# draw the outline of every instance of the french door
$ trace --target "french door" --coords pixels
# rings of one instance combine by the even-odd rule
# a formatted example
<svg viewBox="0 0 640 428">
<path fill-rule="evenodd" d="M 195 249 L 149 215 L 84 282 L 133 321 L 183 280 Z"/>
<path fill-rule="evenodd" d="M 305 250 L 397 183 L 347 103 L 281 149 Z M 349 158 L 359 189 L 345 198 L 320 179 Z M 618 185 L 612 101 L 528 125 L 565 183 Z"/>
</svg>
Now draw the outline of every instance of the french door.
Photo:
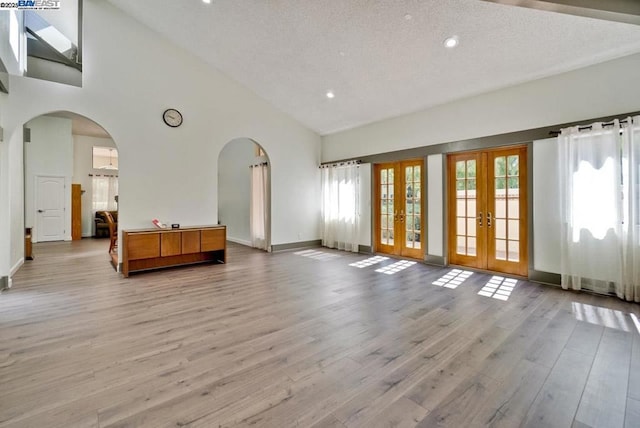
<svg viewBox="0 0 640 428">
<path fill-rule="evenodd" d="M 448 224 L 449 262 L 453 264 L 524 276 L 528 274 L 527 217 L 527 175 L 526 146 L 448 155 Z"/>
<path fill-rule="evenodd" d="M 413 160 L 375 165 L 375 219 L 376 251 L 389 254 L 419 259 L 423 258 L 425 238 L 424 232 L 423 197 L 424 163 L 422 159 Z"/>
</svg>

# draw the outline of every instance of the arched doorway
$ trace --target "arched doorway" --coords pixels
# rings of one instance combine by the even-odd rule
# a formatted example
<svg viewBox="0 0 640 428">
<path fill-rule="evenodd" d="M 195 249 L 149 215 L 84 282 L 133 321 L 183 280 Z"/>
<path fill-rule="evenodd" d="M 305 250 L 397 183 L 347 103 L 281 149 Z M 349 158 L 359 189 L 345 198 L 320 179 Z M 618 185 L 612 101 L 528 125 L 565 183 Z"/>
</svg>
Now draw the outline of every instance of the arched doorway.
<svg viewBox="0 0 640 428">
<path fill-rule="evenodd" d="M 218 160 L 218 221 L 227 226 L 227 238 L 230 241 L 267 251 L 271 250 L 270 185 L 270 161 L 264 148 L 254 141 L 248 138 L 239 138 L 229 141 L 221 150 Z"/>
<path fill-rule="evenodd" d="M 108 237 L 108 233 L 96 220 L 96 211 L 113 211 L 117 217 L 118 173 L 118 151 L 115 143 L 107 131 L 94 121 L 84 116 L 68 111 L 57 111 L 35 117 L 24 124 L 24 211 L 25 229 L 30 230 L 33 242 L 72 240 L 96 236 Z"/>
</svg>

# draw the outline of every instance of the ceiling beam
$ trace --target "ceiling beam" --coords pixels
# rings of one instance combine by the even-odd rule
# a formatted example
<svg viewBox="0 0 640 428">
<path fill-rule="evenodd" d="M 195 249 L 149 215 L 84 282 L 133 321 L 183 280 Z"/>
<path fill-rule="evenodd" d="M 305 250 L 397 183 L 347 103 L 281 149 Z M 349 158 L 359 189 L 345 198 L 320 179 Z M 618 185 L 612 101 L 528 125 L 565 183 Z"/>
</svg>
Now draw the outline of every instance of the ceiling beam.
<svg viewBox="0 0 640 428">
<path fill-rule="evenodd" d="M 487 2 L 517 6 L 546 11 L 555 12 L 591 18 L 631 24 L 640 25 L 640 1 L 636 0 L 482 0 Z"/>
</svg>

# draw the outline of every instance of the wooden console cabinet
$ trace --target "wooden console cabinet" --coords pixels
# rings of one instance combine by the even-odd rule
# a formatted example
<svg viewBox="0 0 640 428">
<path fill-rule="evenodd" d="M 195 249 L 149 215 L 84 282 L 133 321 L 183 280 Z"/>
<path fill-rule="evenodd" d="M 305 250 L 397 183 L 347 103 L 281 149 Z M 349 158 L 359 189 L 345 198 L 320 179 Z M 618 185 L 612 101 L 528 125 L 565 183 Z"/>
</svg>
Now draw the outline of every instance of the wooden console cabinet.
<svg viewBox="0 0 640 428">
<path fill-rule="evenodd" d="M 196 263 L 211 262 L 226 263 L 226 226 L 202 226 L 200 227 L 188 227 L 177 229 L 156 229 L 122 230 L 122 273 L 127 278 L 130 272 Z"/>
</svg>

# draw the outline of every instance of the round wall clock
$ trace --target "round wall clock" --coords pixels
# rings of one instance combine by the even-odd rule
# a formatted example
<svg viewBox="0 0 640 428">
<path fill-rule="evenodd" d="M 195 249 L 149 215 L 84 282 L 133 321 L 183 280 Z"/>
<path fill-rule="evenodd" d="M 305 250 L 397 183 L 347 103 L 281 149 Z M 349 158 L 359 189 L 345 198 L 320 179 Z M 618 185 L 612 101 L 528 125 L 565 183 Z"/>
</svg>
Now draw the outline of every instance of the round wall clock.
<svg viewBox="0 0 640 428">
<path fill-rule="evenodd" d="M 183 117 L 181 113 L 175 109 L 171 108 L 164 111 L 163 115 L 163 119 L 166 124 L 171 127 L 177 127 L 181 125 L 183 121 Z"/>
</svg>

